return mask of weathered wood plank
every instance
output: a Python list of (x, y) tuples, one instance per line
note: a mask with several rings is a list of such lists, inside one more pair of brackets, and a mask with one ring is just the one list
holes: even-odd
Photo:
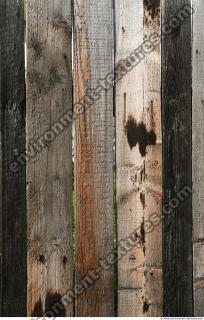
[(193, 30), (192, 34), (193, 40), (193, 47), (192, 51), (193, 55), (192, 75), (192, 83), (193, 95), (192, 100), (193, 104), (192, 111), (192, 130), (193, 144), (192, 148), (193, 160), (193, 174), (193, 184), (194, 188), (193, 199), (193, 231), (194, 253), (194, 269), (193, 273), (194, 287), (194, 316), (203, 316), (204, 312), (204, 257), (204, 182), (204, 172), (203, 168), (204, 158), (204, 146), (203, 142), (204, 132), (204, 95), (203, 91), (204, 83), (204, 36), (203, 32), (204, 24), (204, 5), (203, 1), (195, 0), (193, 2), (193, 7), (195, 11), (193, 18)]
[(0, 83), (0, 111), (1, 131), (0, 135), (1, 141), (1, 155), (0, 192), (0, 207), (1, 216), (0, 220), (4, 223), (1, 226), (1, 257), (3, 264), (1, 271), (2, 277), (2, 284), (1, 315), (6, 316), (26, 316), (26, 222), (25, 167), (21, 167), (17, 172), (10, 170), (15, 167), (9, 165), (15, 160), (16, 153), (22, 152), (25, 148), (25, 79), (24, 56), (24, 18), (23, 1), (7, 1), (2, 0), (0, 3)]
[[(162, 143), (161, 120), (161, 94), (160, 90), (161, 86), (161, 55), (159, 42), (160, 26), (160, 0), (154, 1), (144, 1), (144, 34), (147, 39), (154, 39), (153, 43), (158, 44), (151, 53), (146, 55), (144, 62), (144, 109), (143, 113), (147, 129), (155, 134), (155, 144), (150, 147), (146, 155), (144, 168), (145, 172), (145, 187), (142, 191), (142, 195), (144, 210), (144, 221), (151, 221), (152, 214), (156, 213), (158, 218), (162, 215), (161, 209), (162, 207)], [(144, 315), (158, 317), (163, 315), (162, 260), (162, 225), (160, 224), (145, 232), (145, 260), (144, 264), (145, 268), (144, 273), (144, 296), (145, 302), (143, 310)]]
[[(131, 128), (138, 121), (142, 120), (143, 106), (144, 102), (143, 95), (143, 61), (140, 64), (117, 83), (116, 88), (116, 192), (118, 215), (118, 243), (136, 229), (141, 228), (143, 221), (143, 205), (140, 200), (140, 193), (137, 191), (143, 181), (143, 157), (140, 155), (138, 147), (131, 149), (127, 138), (127, 134), (132, 135)], [(143, 42), (143, 1), (128, 1), (120, 0), (116, 2), (115, 14), (116, 18), (116, 67), (120, 60), (125, 58)], [(131, 298), (132, 294), (127, 294), (125, 290), (134, 289), (138, 291), (143, 289), (143, 272), (144, 256), (143, 243), (141, 240), (141, 246), (135, 248), (128, 254), (122, 258), (118, 265), (118, 279), (119, 301), (118, 316), (123, 315), (123, 309), (121, 305), (126, 304), (127, 299)], [(135, 316), (141, 316), (140, 312), (142, 308), (135, 308), (127, 314), (132, 314), (136, 310)], [(138, 232), (138, 237), (142, 238), (142, 232)], [(126, 302), (122, 302), (124, 297)]]
[[(161, 115), (160, 92), (160, 49), (158, 45), (151, 53), (146, 55), (139, 50), (142, 61), (117, 84), (116, 89), (116, 155), (117, 189), (118, 225), (118, 240), (124, 239), (136, 229), (136, 239), (140, 244), (135, 248), (120, 261), (118, 266), (119, 282), (119, 305), (118, 310), (119, 316), (124, 314), (124, 305), (129, 306), (128, 316), (162, 316), (162, 308), (161, 237), (161, 225), (150, 232), (146, 229), (146, 222), (154, 212), (161, 215), (161, 157)], [(154, 33), (160, 31), (160, 11), (159, 0), (150, 6), (148, 2), (138, 1), (125, 1), (121, 0), (116, 2), (116, 64), (131, 53)], [(140, 299), (140, 308), (131, 306), (131, 302), (136, 292), (141, 292)]]
[[(88, 102), (84, 111), (82, 110), (76, 120), (75, 127), (75, 188), (76, 210), (76, 281), (78, 282), (87, 274), (89, 270), (97, 270), (99, 259), (104, 257), (113, 250), (113, 140), (113, 89), (104, 89), (100, 90), (100, 99), (92, 104)], [(112, 0), (79, 0), (74, 2), (75, 29), (74, 46), (75, 57), (74, 84), (74, 91), (75, 103), (78, 103), (89, 90), (97, 87), (99, 79), (103, 79), (107, 74), (113, 70), (113, 33)], [(112, 265), (108, 270), (100, 271), (100, 279), (81, 295), (78, 295), (76, 299), (76, 316), (114, 316), (114, 269)]]
[[(169, 35), (162, 36), (162, 104), (163, 108), (162, 112), (163, 134), (163, 178), (164, 204), (168, 206), (171, 202), (171, 198), (177, 198), (179, 191), (185, 186), (192, 187), (192, 144), (191, 127), (192, 123), (191, 100), (191, 87), (192, 83), (191, 64), (191, 17), (176, 28), (174, 27)], [(164, 268), (163, 272), (164, 276), (164, 316), (193, 316), (192, 275), (192, 198), (189, 194), (189, 198), (177, 205), (173, 204), (175, 208), (163, 216), (163, 262)], [(162, 16), (163, 24), (168, 23), (170, 18), (175, 15), (176, 11), (186, 4), (190, 5), (192, 1), (176, 0), (171, 1), (165, 0), (162, 3)]]
[[(66, 125), (60, 121), (58, 125), (51, 129), (51, 125), (64, 113), (72, 109), (72, 66), (71, 59), (72, 45), (71, 0), (32, 0), (28, 3), (27, 26), (27, 149), (32, 150), (31, 140), (37, 141), (40, 151), (36, 153), (35, 157), (31, 157), (27, 163), (27, 186), (28, 246), (28, 272), (27, 311), (29, 316), (41, 316), (46, 312), (61, 316), (72, 316), (72, 303), (66, 306), (61, 303), (61, 297), (73, 286), (72, 245), (72, 124)], [(53, 311), (52, 306), (59, 301), (58, 311)], [(37, 138), (42, 135), (41, 143)]]

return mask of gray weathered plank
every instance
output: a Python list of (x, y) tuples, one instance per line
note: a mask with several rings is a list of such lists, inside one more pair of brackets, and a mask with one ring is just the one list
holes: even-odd
[(203, 32), (204, 24), (204, 5), (203, 1), (193, 0), (193, 7), (195, 11), (193, 18), (193, 30), (192, 35), (193, 39), (192, 58), (193, 63), (192, 66), (192, 89), (193, 93), (192, 100), (193, 105), (192, 108), (192, 132), (193, 142), (192, 151), (193, 157), (192, 161), (193, 165), (193, 185), (194, 189), (192, 205), (193, 207), (193, 232), (194, 254), (193, 276), (194, 286), (194, 316), (203, 316), (204, 312), (204, 302), (203, 304), (204, 296), (204, 171), (203, 167), (204, 159), (204, 145), (203, 141), (204, 137), (204, 95), (203, 91), (204, 85), (204, 36)]
[[(78, 115), (75, 125), (75, 179), (76, 219), (76, 281), (78, 282), (87, 274), (89, 270), (97, 270), (99, 259), (105, 257), (113, 248), (113, 134), (113, 88), (107, 90), (101, 89), (99, 100), (93, 102), (92, 107), (88, 102), (84, 111)], [(113, 71), (113, 31), (112, 0), (79, 0), (74, 2), (74, 17), (75, 21), (74, 30), (74, 66), (74, 91), (75, 103), (78, 103), (89, 89), (97, 88), (98, 80), (104, 78), (108, 72)], [(108, 270), (103, 270), (100, 274), (100, 279), (81, 295), (78, 295), (76, 299), (76, 316), (114, 316), (114, 269), (111, 265)]]
[[(37, 141), (38, 136), (43, 135), (43, 139), (38, 144), (40, 151), (27, 162), (27, 208), (28, 226), (27, 230), (28, 240), (28, 274), (27, 311), (29, 316), (40, 316), (49, 311), (48, 315), (54, 314), (58, 316), (72, 316), (72, 303), (64, 306), (60, 299), (73, 284), (72, 229), (72, 125), (65, 126), (61, 123), (51, 131), (51, 125), (65, 112), (72, 109), (72, 66), (71, 59), (72, 45), (71, 0), (32, 0), (28, 2), (27, 25), (27, 150), (31, 149), (31, 141)], [(58, 308), (52, 309), (56, 302), (59, 302)]]
[[(192, 120), (191, 87), (192, 83), (191, 64), (191, 15), (186, 15), (190, 17), (184, 20), (182, 24), (172, 28), (169, 34), (163, 35), (162, 41), (162, 106), (163, 142), (163, 177), (164, 205), (173, 207), (163, 218), (163, 263), (164, 285), (164, 316), (193, 316), (192, 257), (192, 198), (190, 192), (185, 201), (175, 200), (172, 205), (171, 198), (178, 198), (179, 191), (185, 187), (192, 188), (192, 137), (191, 132)], [(170, 18), (183, 6), (192, 4), (190, 0), (175, 0), (171, 1), (165, 0), (162, 3), (162, 16), (163, 24), (168, 23)], [(185, 17), (185, 13), (179, 16)], [(175, 26), (175, 19), (172, 25)]]
[(1, 148), (0, 155), (1, 159), (0, 168), (0, 199), (1, 257), (3, 261), (3, 265), (1, 269), (2, 281), (0, 291), (2, 288), (1, 311), (1, 315), (6, 316), (26, 316), (26, 222), (25, 171), (25, 166), (16, 171), (11, 171), (14, 167), (10, 166), (15, 159), (17, 153), (22, 152), (25, 148), (25, 85), (24, 52), (24, 13), (22, 0), (17, 1), (15, 0), (7, 1), (2, 0), (0, 3), (0, 85), (0, 130)]
[[(161, 257), (161, 225), (151, 232), (146, 229), (146, 222), (154, 212), (161, 215), (161, 159), (161, 115), (160, 92), (160, 50), (159, 46), (150, 54), (146, 55), (140, 54), (144, 59), (116, 85), (116, 165), (118, 224), (118, 241), (124, 239), (131, 233), (137, 230), (136, 235), (139, 245), (130, 251), (118, 264), (119, 284), (119, 302), (118, 311), (119, 315), (124, 316), (126, 311), (129, 316), (162, 316), (162, 286)], [(130, 1), (118, 0), (116, 4), (116, 65), (143, 43), (144, 38), (148, 39), (151, 34), (160, 30), (160, 10), (159, 1), (151, 5), (142, 1)], [(135, 296), (139, 297), (140, 308), (132, 305)]]

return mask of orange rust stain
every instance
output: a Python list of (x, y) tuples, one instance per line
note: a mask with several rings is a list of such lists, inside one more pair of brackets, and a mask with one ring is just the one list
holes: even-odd
[[(94, 200), (94, 156), (92, 138), (94, 133), (91, 122), (92, 115), (91, 108), (89, 107), (85, 109), (84, 113), (77, 117), (76, 124), (77, 129), (76, 132), (76, 151), (77, 155), (76, 164), (77, 169), (76, 186), (76, 199), (77, 221), (77, 262), (76, 260), (77, 268), (77, 277), (81, 278), (90, 270), (94, 270), (97, 266), (98, 259), (95, 245), (96, 241), (94, 218), (95, 207)], [(80, 32), (78, 35), (77, 48), (76, 77), (76, 87), (75, 102), (78, 103), (86, 93), (87, 85), (91, 86), (90, 61), (86, 30)], [(88, 300), (89, 292), (85, 292), (85, 296)]]

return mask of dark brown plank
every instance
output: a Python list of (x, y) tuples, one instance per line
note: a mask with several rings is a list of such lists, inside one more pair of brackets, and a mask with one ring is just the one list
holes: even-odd
[[(172, 29), (172, 32), (168, 35), (163, 36), (162, 41), (162, 102), (163, 114), (162, 118), (163, 126), (163, 178), (164, 204), (170, 205), (171, 198), (178, 198), (179, 191), (186, 186), (192, 188), (192, 155), (191, 151), (192, 147), (191, 127), (192, 123), (191, 110), (191, 85), (192, 81), (191, 66), (191, 17), (177, 27)], [(167, 214), (163, 214), (163, 231), (164, 299), (164, 316), (193, 316), (192, 277), (192, 201), (190, 193), (185, 201), (180, 201), (176, 208)], [(171, 17), (174, 16), (177, 10), (186, 4), (190, 5), (192, 1), (176, 0), (169, 1), (164, 0), (162, 8), (162, 18), (163, 24), (168, 22)]]
[(25, 81), (24, 58), (24, 18), (23, 1), (9, 0), (11, 1), (3, 0), (0, 3), (0, 40), (1, 46), (0, 59), (1, 81), (1, 98), (0, 96), (1, 118), (2, 158), (2, 171), (1, 180), (2, 186), (1, 190), (2, 204), (1, 218), (3, 221), (3, 232), (2, 236), (3, 242), (3, 251), (2, 255), (3, 263), (2, 272), (3, 276), (2, 289), (3, 294), (2, 305), (2, 315), (7, 316), (25, 316), (26, 312), (26, 232), (25, 171), (25, 167), (19, 167), (19, 170), (15, 172), (10, 170), (10, 165), (15, 159), (16, 153), (22, 152), (25, 148)]

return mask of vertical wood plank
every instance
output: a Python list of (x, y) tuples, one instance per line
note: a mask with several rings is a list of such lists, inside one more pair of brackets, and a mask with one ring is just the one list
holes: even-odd
[[(119, 82), (116, 87), (116, 150), (117, 184), (118, 230), (118, 238), (119, 242), (135, 231), (135, 241), (139, 244), (126, 255), (118, 264), (119, 284), (119, 302), (118, 311), (119, 315), (124, 316), (124, 309), (131, 316), (162, 316), (162, 310), (161, 233), (161, 225), (155, 230), (148, 231), (146, 227), (151, 215), (155, 212), (161, 216), (161, 196), (162, 192), (161, 171), (162, 160), (161, 139), (161, 114), (160, 91), (160, 49), (158, 45), (150, 54), (141, 53), (141, 47), (137, 52), (135, 60), (142, 56), (142, 61)], [(127, 57), (155, 32), (160, 33), (160, 1), (125, 1), (121, 0), (116, 2), (116, 66), (119, 61)], [(140, 307), (131, 306), (131, 302), (136, 298)]]
[[(113, 89), (106, 90), (106, 84), (99, 89), (100, 97), (98, 101), (87, 102), (84, 110), (76, 117), (75, 130), (75, 183), (76, 215), (76, 280), (77, 284), (91, 270), (96, 270), (99, 265), (99, 260), (103, 258), (113, 250), (113, 148)], [(91, 89), (98, 87), (98, 80), (103, 78), (113, 70), (113, 33), (112, 0), (79, 0), (74, 2), (75, 33), (74, 42), (75, 61), (74, 74), (74, 91), (75, 103), (79, 103), (86, 93), (90, 95)], [(114, 269), (111, 265), (110, 268), (99, 272), (100, 279), (82, 294), (76, 297), (76, 316), (114, 316)]]
[[(40, 151), (35, 152), (35, 156), (30, 158), (27, 164), (27, 178), (28, 254), (27, 258), (28, 268), (27, 312), (29, 316), (41, 316), (45, 313), (60, 316), (71, 316), (73, 307), (71, 303), (66, 306), (61, 301), (61, 297), (73, 286), (72, 227), (72, 124), (65, 125), (57, 119), (65, 113), (72, 110), (72, 65), (71, 61), (72, 41), (71, 0), (32, 0), (28, 2), (27, 25), (27, 150), (36, 150), (36, 143)], [(59, 303), (57, 307), (53, 309), (54, 303)], [(55, 123), (59, 123), (55, 128), (51, 125)], [(34, 140), (36, 142), (35, 146), (31, 145)]]
[[(138, 147), (131, 150), (127, 137), (127, 130), (131, 130), (131, 122), (134, 128), (134, 121), (138, 121), (142, 120), (143, 106), (144, 102), (143, 95), (143, 72), (144, 64), (142, 61), (137, 67), (130, 72), (116, 84), (116, 193), (118, 216), (118, 243), (127, 237), (130, 233), (139, 228), (138, 237), (142, 238), (142, 234), (140, 230), (143, 222), (143, 205), (140, 200), (140, 193), (137, 191), (143, 181), (143, 159), (140, 154)], [(125, 58), (143, 42), (143, 1), (126, 1), (120, 0), (115, 2), (116, 10), (115, 14), (116, 24), (116, 67), (120, 60)], [(141, 297), (143, 293), (143, 268), (144, 258), (143, 241), (140, 246), (135, 248), (128, 254), (121, 259), (118, 264), (118, 299), (119, 303), (118, 310), (118, 316), (124, 315), (123, 305), (127, 304), (127, 299), (133, 301), (135, 297), (135, 292), (141, 292), (138, 303), (142, 303)], [(142, 316), (142, 308), (137, 308), (131, 307), (128, 312), (128, 316)], [(128, 122), (130, 129), (126, 126)]]
[(25, 167), (19, 168), (18, 172), (11, 171), (14, 167), (10, 166), (15, 159), (17, 153), (22, 152), (25, 148), (25, 79), (24, 56), (24, 19), (23, 0), (18, 1), (12, 0), (8, 2), (3, 0), (0, 3), (0, 68), (1, 75), (0, 94), (1, 131), (0, 135), (1, 141), (1, 187), (0, 191), (1, 205), (1, 217), (3, 233), (1, 233), (1, 251), (3, 264), (2, 269), (2, 285), (1, 314), (4, 316), (26, 316), (26, 222)]
[[(160, 1), (144, 1), (144, 39), (155, 39), (158, 44), (150, 54), (146, 54), (144, 61), (144, 118), (148, 132), (155, 133), (155, 144), (150, 147), (146, 155), (144, 168), (145, 172), (144, 181), (145, 185), (141, 193), (142, 195), (144, 209), (144, 221), (150, 221), (153, 214), (157, 213), (157, 219), (161, 219), (162, 211), (161, 212), (162, 204), (162, 143), (161, 120), (161, 54), (159, 42), (160, 28)], [(162, 224), (156, 226), (152, 226), (152, 230), (146, 230), (145, 239), (144, 285), (144, 296), (145, 302), (143, 310), (144, 315), (158, 317), (163, 315), (162, 261)]]
[[(171, 202), (171, 198), (178, 198), (178, 192), (186, 186), (192, 188), (192, 147), (191, 124), (192, 126), (191, 93), (192, 78), (191, 69), (191, 17), (176, 28), (172, 28), (172, 32), (168, 35), (163, 36), (162, 43), (162, 90), (163, 134), (163, 175), (164, 205), (168, 206)], [(164, 276), (164, 316), (193, 316), (192, 271), (192, 197), (190, 196), (186, 200), (180, 203), (175, 208), (163, 216), (163, 260), (164, 268), (163, 272)], [(176, 11), (186, 4), (191, 5), (191, 1), (177, 0), (170, 1), (164, 0), (162, 10), (163, 24), (168, 23), (169, 19), (175, 15)]]
[(192, 159), (193, 167), (193, 185), (194, 189), (193, 198), (193, 226), (194, 260), (193, 269), (194, 292), (194, 316), (203, 316), (204, 312), (204, 306), (203, 302), (204, 298), (204, 172), (203, 168), (204, 158), (204, 145), (203, 141), (204, 133), (204, 125), (203, 121), (204, 117), (204, 95), (203, 91), (204, 83), (204, 36), (203, 32), (204, 24), (204, 2), (197, 0), (193, 0), (193, 7), (195, 12), (193, 18), (193, 30), (192, 34), (193, 40), (193, 47), (192, 51), (193, 55), (192, 75), (193, 73), (192, 85), (193, 93), (192, 130), (193, 144), (192, 148), (193, 160)]

